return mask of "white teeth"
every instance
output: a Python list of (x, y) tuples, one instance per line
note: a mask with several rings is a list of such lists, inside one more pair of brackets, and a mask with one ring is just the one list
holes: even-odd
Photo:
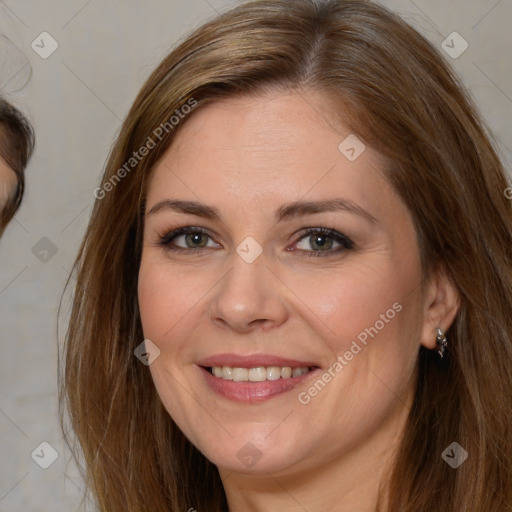
[[(217, 375), (215, 376), (221, 377), (226, 380), (233, 380), (232, 368), (230, 367), (224, 366), (226, 367), (222, 367), (221, 371), (221, 375)], [(220, 367), (215, 367), (218, 368)]]
[(232, 380), (236, 382), (242, 382), (246, 381), (255, 382), (262, 382), (266, 380), (278, 380), (279, 378), (286, 379), (303, 375), (309, 372), (312, 369), (308, 367), (297, 367), (293, 368), (289, 367), (279, 367), (275, 366), (267, 367), (242, 368), (225, 366), (221, 367), (215, 365), (212, 369), (212, 374), (216, 377), (226, 380)]
[(267, 380), (278, 380), (281, 376), (281, 368), (279, 367), (269, 367), (266, 369), (267, 377), (266, 375)]
[(247, 368), (232, 368), (233, 381), (248, 381), (248, 378), (249, 372)]
[(281, 378), (287, 379), (285, 378), (290, 378), (292, 374), (292, 370), (291, 367), (282, 367), (281, 370)]
[(249, 369), (249, 381), (254, 382), (261, 382), (266, 380), (267, 376), (267, 372), (265, 368), (263, 367), (255, 367), (257, 368), (253, 368)]

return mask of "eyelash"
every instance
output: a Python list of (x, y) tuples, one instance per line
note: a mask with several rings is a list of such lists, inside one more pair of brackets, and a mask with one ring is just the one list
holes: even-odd
[[(320, 228), (306, 228), (297, 234), (299, 237), (296, 243), (298, 243), (304, 238), (317, 234), (327, 236), (331, 238), (341, 246), (333, 250), (319, 251), (310, 251), (298, 249), (304, 256), (311, 257), (325, 257), (341, 253), (346, 250), (351, 250), (355, 249), (355, 244), (346, 236), (332, 229), (319, 227)], [(185, 248), (181, 247), (172, 247), (171, 242), (177, 237), (184, 234), (202, 234), (207, 236), (213, 240), (208, 231), (204, 228), (187, 226), (178, 227), (163, 235), (159, 236), (158, 245), (174, 252), (193, 254), (201, 252), (208, 247)]]

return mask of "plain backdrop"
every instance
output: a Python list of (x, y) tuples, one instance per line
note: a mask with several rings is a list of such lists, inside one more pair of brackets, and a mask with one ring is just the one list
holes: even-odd
[[(26, 172), (27, 188), (23, 206), (0, 241), (0, 512), (67, 512), (78, 510), (84, 486), (63, 442), (57, 419), (57, 312), (63, 289), (89, 218), (94, 199), (93, 194), (113, 140), (142, 82), (169, 50), (193, 28), (236, 3), (217, 0), (154, 0), (150, 2), (110, 0), (6, 0), (0, 3), (0, 34), (7, 37), (19, 51), (0, 49), (0, 83), (7, 98), (24, 111), (33, 123), (37, 136), (36, 152)], [(456, 30), (467, 42), (469, 48), (456, 60), (444, 54), (462, 77), (497, 140), (508, 170), (512, 161), (512, 33), (510, 29), (512, 2), (508, 0), (390, 0), (382, 3), (401, 14), (440, 48), (444, 39)], [(42, 442), (48, 442), (59, 455), (48, 469), (41, 468), (31, 455), (48, 449)], [(47, 58), (43, 58), (30, 46), (45, 37), (45, 52), (51, 47), (51, 40), (43, 32), (49, 33), (59, 47)]]

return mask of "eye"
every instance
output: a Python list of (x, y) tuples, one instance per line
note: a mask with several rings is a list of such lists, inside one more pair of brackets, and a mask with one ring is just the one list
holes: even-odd
[(339, 253), (347, 250), (354, 249), (354, 243), (346, 236), (334, 230), (326, 228), (308, 228), (299, 233), (300, 239), (292, 250), (298, 249), (305, 252), (307, 256), (326, 256)]
[[(307, 256), (318, 257), (333, 255), (350, 249), (354, 249), (354, 243), (346, 236), (334, 230), (326, 228), (307, 228), (299, 233), (299, 241), (289, 250), (292, 251), (298, 250)], [(221, 248), (221, 246), (215, 242), (207, 230), (199, 227), (178, 227), (159, 237), (159, 245), (171, 251), (177, 252), (196, 253), (208, 248)]]
[(194, 227), (179, 227), (160, 237), (159, 245), (163, 246), (170, 250), (175, 251), (197, 252), (210, 247), (219, 248), (219, 244), (215, 243), (209, 234), (204, 228)]

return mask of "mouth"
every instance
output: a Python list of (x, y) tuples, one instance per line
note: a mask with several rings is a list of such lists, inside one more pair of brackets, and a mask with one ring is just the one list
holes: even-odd
[(228, 381), (241, 382), (254, 382), (275, 381), (281, 379), (289, 379), (299, 377), (319, 368), (315, 366), (294, 367), (288, 366), (259, 366), (247, 368), (243, 367), (218, 366), (204, 368), (214, 377)]
[(233, 401), (251, 403), (260, 402), (292, 390), (320, 371), (320, 367), (311, 362), (293, 360), (269, 356), (238, 356), (225, 354), (203, 360), (196, 363), (199, 368), (208, 387), (218, 395)]

